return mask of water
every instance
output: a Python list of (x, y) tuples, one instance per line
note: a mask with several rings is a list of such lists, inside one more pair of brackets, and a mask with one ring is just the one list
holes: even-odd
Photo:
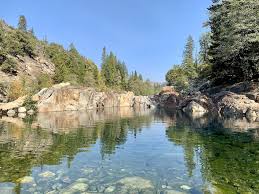
[(179, 112), (171, 112), (164, 110), (149, 111), (125, 109), (109, 109), (101, 111), (73, 112), (40, 114), (34, 118), (18, 119), (3, 117), (0, 122), (0, 193), (110, 193), (192, 193), (196, 194), (203, 193), (259, 193), (259, 153), (258, 122), (250, 122), (244, 119), (232, 119), (224, 120), (212, 117), (192, 118)]

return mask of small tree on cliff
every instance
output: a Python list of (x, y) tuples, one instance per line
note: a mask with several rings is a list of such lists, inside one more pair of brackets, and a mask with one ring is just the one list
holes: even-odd
[(19, 17), (18, 28), (20, 30), (21, 30), (25, 32), (27, 31), (27, 23), (26, 19), (24, 15), (22, 15)]

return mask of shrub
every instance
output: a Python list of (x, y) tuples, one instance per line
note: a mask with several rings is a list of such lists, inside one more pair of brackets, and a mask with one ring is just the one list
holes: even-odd
[(25, 100), (23, 104), (24, 107), (28, 110), (32, 110), (36, 111), (37, 109), (36, 102), (32, 100), (32, 99), (31, 95), (28, 95)]
[(43, 88), (48, 88), (52, 86), (53, 85), (53, 81), (51, 77), (47, 74), (40, 74), (38, 78), (38, 88), (39, 90)]
[(17, 66), (16, 62), (12, 59), (10, 58), (6, 58), (2, 64), (0, 68), (1, 70), (2, 71), (6, 73), (15, 74), (17, 73)]
[(29, 55), (30, 57), (34, 57), (35, 55), (35, 51), (34, 53), (35, 47), (35, 42), (32, 36), (25, 32), (19, 31), (21, 30), (15, 30), (17, 31), (13, 31), (7, 34), (4, 40), (4, 46), (6, 50), (6, 52), (14, 56), (20, 55), (24, 56), (25, 55)]
[(15, 100), (20, 97), (24, 95), (25, 95), (26, 92), (23, 85), (22, 81), (19, 79), (17, 79), (11, 83), (8, 91), (8, 98), (11, 100)]

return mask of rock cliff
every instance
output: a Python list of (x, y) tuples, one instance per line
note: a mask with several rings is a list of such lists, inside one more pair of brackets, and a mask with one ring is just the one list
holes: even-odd
[[(152, 100), (147, 96), (135, 96), (133, 92), (128, 92), (116, 93), (111, 91), (109, 92), (101, 92), (97, 91), (93, 88), (73, 86), (68, 83), (60, 83), (62, 84), (55, 85), (49, 88), (44, 88), (38, 93), (31, 97), (36, 104), (38, 112), (47, 112), (70, 111), (77, 111), (93, 109), (98, 109), (114, 107), (124, 107), (147, 108), (149, 109), (154, 107)], [(13, 116), (21, 110), (23, 110), (23, 114), (27, 110), (22, 107), (27, 96), (24, 96), (12, 102), (0, 104), (0, 111), (5, 113), (12, 112), (9, 116)]]

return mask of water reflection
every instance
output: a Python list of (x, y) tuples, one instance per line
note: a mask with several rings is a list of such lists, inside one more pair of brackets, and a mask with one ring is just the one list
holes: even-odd
[[(50, 191), (59, 193), (81, 178), (86, 179), (88, 192), (104, 192), (108, 189), (115, 188), (113, 192), (118, 193), (126, 192), (130, 188), (120, 187), (123, 181), (115, 182), (123, 178), (133, 176), (142, 177), (153, 182), (146, 188), (150, 193), (161, 192), (178, 191), (190, 193), (214, 193), (218, 192), (229, 193), (259, 192), (259, 162), (258, 123), (245, 120), (236, 120), (226, 119), (209, 116), (193, 118), (181, 113), (162, 109), (153, 111), (140, 109), (136, 110), (125, 108), (119, 109), (107, 109), (100, 111), (51, 113), (45, 114), (40, 114), (35, 118), (24, 119), (3, 117), (0, 122), (0, 188), (15, 189), (16, 193), (46, 192)], [(42, 172), (46, 174), (54, 173), (55, 179), (51, 180), (41, 176)], [(33, 177), (33, 182), (24, 183), (22, 177)], [(183, 190), (183, 185), (188, 185), (191, 190)], [(135, 188), (137, 192), (144, 192), (139, 188)]]
[[(259, 156), (258, 123), (250, 122), (245, 119), (226, 119), (211, 117), (206, 117), (193, 120), (194, 119), (188, 117), (179, 119), (178, 117), (177, 122), (169, 127), (168, 127), (166, 132), (168, 139), (174, 143), (183, 147), (185, 155), (185, 162), (190, 176), (192, 176), (193, 169), (195, 168), (195, 153), (198, 152), (201, 163), (202, 173), (204, 179), (211, 184), (210, 191), (213, 193), (259, 193)], [(174, 113), (169, 113), (174, 117)]]

